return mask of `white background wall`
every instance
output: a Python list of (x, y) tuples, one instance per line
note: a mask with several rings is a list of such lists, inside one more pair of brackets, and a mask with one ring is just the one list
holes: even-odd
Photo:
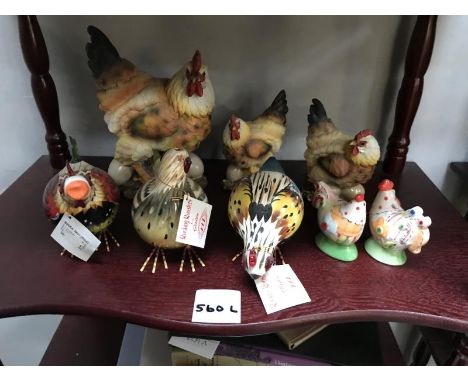
[[(171, 76), (199, 48), (209, 68), (217, 99), (213, 120), (213, 132), (200, 148), (198, 153), (205, 158), (221, 157), (220, 133), (232, 111), (244, 118), (253, 117), (267, 106), (280, 89), (285, 88), (288, 94), (289, 110), (287, 131), (279, 159), (304, 159), (307, 111), (312, 97), (320, 98), (338, 127), (351, 134), (365, 128), (373, 128), (383, 146), (392, 127), (396, 95), (401, 81), (404, 56), (415, 18), (395, 16), (372, 17), (362, 16), (304, 17), (111, 17), (98, 16), (68, 17), (40, 16), (39, 20), (49, 50), (51, 70), (59, 96), (61, 120), (64, 131), (77, 138), (82, 155), (112, 155), (115, 139), (108, 131), (97, 106), (94, 83), (88, 67), (84, 47), (88, 39), (85, 26), (93, 23), (106, 33), (122, 55), (143, 69), (158, 76)], [(448, 162), (468, 160), (468, 86), (465, 81), (468, 64), (468, 16), (439, 17), (434, 53), (426, 79), (422, 102), (412, 130), (409, 159), (416, 161), (448, 198), (462, 208), (466, 202), (461, 183), (448, 169)], [(33, 99), (29, 83), (29, 74), (23, 62), (18, 37), (16, 17), (0, 15), (0, 193), (41, 154), (46, 153), (42, 123)], [(31, 337), (38, 329), (31, 318)], [(3, 342), (0, 337), (0, 357)]]

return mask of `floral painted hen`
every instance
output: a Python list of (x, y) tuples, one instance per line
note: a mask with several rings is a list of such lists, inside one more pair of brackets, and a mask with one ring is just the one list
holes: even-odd
[[(196, 51), (191, 60), (169, 79), (155, 77), (140, 70), (131, 62), (121, 57), (106, 35), (93, 25), (87, 28), (92, 41), (86, 45), (86, 51), (89, 59), (88, 64), (96, 81), (100, 109), (105, 113), (104, 118), (108, 125), (108, 130), (118, 136), (114, 158), (121, 165), (134, 167), (144, 184), (152, 176), (141, 163), (153, 157), (156, 152), (164, 152), (172, 148), (182, 148), (190, 152), (197, 148), (201, 142), (211, 132), (211, 114), (216, 100), (207, 67), (203, 64), (200, 52)], [(127, 180), (115, 175), (120, 184)], [(133, 172), (121, 171), (129, 178)], [(113, 168), (120, 168), (114, 164)]]

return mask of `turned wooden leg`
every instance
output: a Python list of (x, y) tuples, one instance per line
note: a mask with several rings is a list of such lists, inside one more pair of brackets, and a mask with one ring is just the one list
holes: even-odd
[(436, 28), (437, 16), (418, 16), (418, 18), (408, 47), (405, 65), (404, 77), (398, 94), (395, 115), (394, 125), (392, 133), (389, 138), (388, 142), (386, 155), (383, 164), (384, 172), (394, 175), (400, 174), (404, 167), (410, 141), (409, 136), (412, 124), (418, 108), (422, 94), (424, 81), (424, 76), (427, 70), (431, 58), (435, 36)]
[(34, 97), (40, 113), (44, 122), (46, 130), (46, 140), (49, 153), (50, 163), (54, 169), (62, 169), (71, 157), (68, 148), (66, 137), (60, 125), (58, 100), (55, 85), (49, 71), (49, 59), (46, 45), (39, 25), (36, 16), (18, 16), (19, 33), (22, 51), (25, 62), (31, 74), (31, 85)]

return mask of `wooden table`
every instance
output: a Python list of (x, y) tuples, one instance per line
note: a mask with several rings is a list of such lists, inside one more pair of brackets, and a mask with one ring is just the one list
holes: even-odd
[[(206, 248), (200, 251), (207, 266), (192, 273), (187, 266), (183, 273), (179, 272), (180, 251), (168, 254), (169, 270), (159, 269), (155, 274), (138, 272), (150, 249), (134, 231), (129, 213), (130, 201), (124, 200), (112, 230), (122, 245), (111, 254), (97, 253), (87, 263), (66, 256), (59, 257), (60, 246), (49, 237), (54, 225), (45, 218), (41, 203), (42, 191), (53, 173), (44, 155), (24, 173), (0, 198), (0, 317), (46, 313), (75, 314), (110, 318), (156, 328), (196, 335), (236, 336), (269, 333), (307, 324), (364, 321), (398, 321), (468, 333), (468, 225), (415, 163), (408, 163), (400, 177), (395, 179), (397, 194), (405, 208), (420, 204), (433, 221), (430, 241), (420, 255), (410, 255), (404, 267), (390, 267), (376, 262), (365, 253), (362, 242), (369, 236), (367, 229), (358, 244), (359, 258), (351, 263), (338, 262), (321, 253), (314, 244), (313, 239), (318, 230), (315, 211), (308, 203), (305, 209), (305, 217), (299, 231), (281, 247), (286, 260), (294, 270), (311, 297), (312, 302), (269, 315), (265, 312), (253, 282), (241, 267), (240, 262), (232, 263), (231, 259), (242, 247), (242, 242), (229, 224), (226, 211), (229, 193), (220, 188), (227, 162), (218, 160), (206, 161), (206, 174), (210, 182), (206, 191), (213, 208)], [(191, 323), (191, 317), (195, 291), (202, 288), (238, 289), (242, 294), (242, 324), (213, 324)], [(305, 163), (301, 161), (284, 161), (283, 165), (287, 173), (301, 186), (305, 176)], [(379, 167), (373, 179), (367, 186), (366, 198), (370, 203), (375, 196), (377, 183), (384, 177)], [(111, 158), (94, 157), (85, 159), (105, 170)]]

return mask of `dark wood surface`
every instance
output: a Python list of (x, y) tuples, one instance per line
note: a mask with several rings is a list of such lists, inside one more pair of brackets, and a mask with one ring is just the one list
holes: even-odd
[(39, 25), (36, 16), (18, 16), (19, 36), (24, 60), (31, 74), (31, 86), (36, 103), (45, 125), (46, 133), (45, 137), (49, 154), (50, 163), (54, 169), (60, 169), (64, 167), (67, 160), (71, 160), (65, 135), (62, 130), (60, 123), (59, 108), (56, 88), (52, 78), (49, 72), (49, 59), (46, 45)]
[(409, 44), (406, 57), (404, 77), (398, 94), (395, 115), (394, 126), (388, 142), (386, 155), (384, 161), (384, 170), (390, 174), (399, 174), (404, 168), (410, 142), (410, 130), (419, 105), (422, 94), (425, 74), (429, 65), (433, 48), (436, 30), (437, 16), (418, 16)]
[[(312, 302), (267, 315), (252, 281), (241, 267), (240, 262), (232, 263), (230, 258), (242, 248), (241, 240), (229, 225), (226, 209), (229, 194), (220, 188), (227, 162), (212, 160), (206, 161), (206, 174), (209, 180), (207, 194), (214, 207), (205, 250), (199, 250), (208, 266), (191, 274), (187, 266), (182, 274), (178, 272), (181, 252), (168, 253), (169, 270), (159, 269), (155, 274), (138, 272), (150, 249), (133, 230), (129, 213), (130, 201), (123, 202), (116, 221), (111, 228), (122, 244), (109, 255), (104, 252), (95, 253), (88, 263), (59, 254), (61, 247), (50, 238), (54, 225), (45, 218), (41, 203), (42, 191), (52, 173), (46, 157), (42, 157), (15, 182), (0, 198), (0, 317), (42, 313), (78, 314), (110, 317), (146, 326), (199, 335), (245, 335), (267, 333), (312, 323), (331, 323), (361, 321), (398, 321), (459, 331), (468, 331), (468, 225), (419, 168), (413, 163), (408, 163), (400, 177), (395, 179), (398, 195), (405, 208), (420, 204), (432, 219), (431, 239), (419, 255), (410, 255), (404, 267), (390, 267), (376, 262), (363, 251), (363, 243), (370, 233), (366, 230), (358, 244), (359, 258), (351, 263), (338, 262), (319, 252), (312, 240), (318, 229), (315, 210), (307, 204), (303, 223), (298, 232), (281, 247), (286, 260), (292, 267), (310, 295)], [(195, 291), (202, 288), (236, 289), (242, 292), (242, 323), (232, 325), (191, 323), (191, 317)], [(283, 168), (300, 186), (305, 178), (305, 163), (301, 161), (286, 161)], [(368, 187), (367, 200), (372, 201), (383, 172), (379, 167)], [(110, 158), (89, 158), (90, 162), (106, 169)]]
[(77, 316), (64, 316), (55, 333), (40, 363), (41, 366), (112, 366), (116, 365), (119, 357), (121, 346), (125, 331), (126, 323), (120, 320), (99, 317)]

